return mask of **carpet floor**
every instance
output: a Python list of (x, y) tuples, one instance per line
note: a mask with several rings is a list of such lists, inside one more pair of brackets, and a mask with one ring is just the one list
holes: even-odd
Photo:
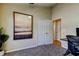
[[(66, 51), (66, 49), (52, 45), (53, 44), (48, 44), (50, 45), (45, 45), (32, 48), (21, 50), (9, 53), (5, 54), (5, 56), (63, 56), (63, 55)], [(71, 54), (68, 56), (73, 56)]]

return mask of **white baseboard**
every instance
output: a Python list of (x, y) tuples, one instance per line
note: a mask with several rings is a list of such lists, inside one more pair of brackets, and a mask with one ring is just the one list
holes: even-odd
[(43, 44), (38, 44), (38, 46), (45, 45), (52, 44), (52, 42), (48, 42)]
[(13, 50), (7, 51), (4, 53), (8, 53), (21, 50), (30, 48), (37, 47), (36, 45), (34, 46), (32, 46), (21, 48)]
[[(39, 46), (42, 46), (40, 45), (36, 45), (32, 46), (21, 48), (13, 50), (7, 51), (4, 53), (8, 53), (21, 50), (31, 48)], [(42, 45), (52, 44), (50, 41), (49, 43), (45, 44)]]
[(66, 49), (68, 49), (68, 42), (66, 41), (61, 40), (61, 46)]

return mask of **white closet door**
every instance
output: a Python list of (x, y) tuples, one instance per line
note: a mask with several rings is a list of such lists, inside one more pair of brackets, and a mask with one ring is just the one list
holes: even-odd
[(45, 26), (44, 30), (45, 28), (45, 44), (49, 44), (52, 43), (53, 35), (53, 30), (52, 32), (53, 26), (53, 25), (51, 21), (49, 20), (47, 20)]
[(51, 33), (52, 29), (52, 24), (50, 20), (40, 20), (42, 21), (38, 21), (38, 33), (37, 37), (38, 35), (37, 44), (39, 45), (50, 44), (48, 43), (52, 42), (52, 36), (51, 38), (52, 34), (52, 31)]

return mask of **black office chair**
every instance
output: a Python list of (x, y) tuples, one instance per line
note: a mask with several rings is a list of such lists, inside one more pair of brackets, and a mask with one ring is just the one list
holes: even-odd
[(78, 36), (68, 35), (66, 36), (68, 40), (68, 48), (65, 54), (63, 55), (65, 56), (71, 53), (71, 54), (75, 56), (79, 56), (79, 37)]

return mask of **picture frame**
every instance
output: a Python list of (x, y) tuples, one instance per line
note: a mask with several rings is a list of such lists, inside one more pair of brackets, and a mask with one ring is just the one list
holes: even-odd
[(14, 27), (14, 40), (28, 39), (34, 38), (33, 37), (33, 16), (28, 14), (26, 14), (19, 12), (14, 11), (13, 13)]

